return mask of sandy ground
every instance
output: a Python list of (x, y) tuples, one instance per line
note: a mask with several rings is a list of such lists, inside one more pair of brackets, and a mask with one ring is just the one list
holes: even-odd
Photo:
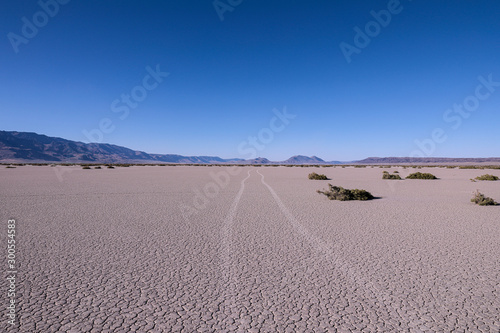
[[(2, 292), (2, 319), (0, 331), (18, 332), (324, 332), (500, 332), (500, 207), (479, 207), (469, 202), (475, 188), (500, 202), (500, 182), (470, 182), (470, 178), (487, 173), (500, 176), (500, 170), (467, 170), (436, 168), (417, 170), (435, 174), (440, 180), (382, 180), (382, 168), (339, 168), (243, 167), (233, 176), (227, 167), (137, 167), (83, 171), (80, 167), (45, 167), (24, 166), (14, 169), (0, 168), (0, 220), (3, 227), (1, 248), (6, 252), (7, 219), (14, 217), (17, 222), (17, 325), (13, 327), (6, 323), (7, 296)], [(327, 188), (328, 183), (346, 187), (366, 189), (379, 198), (368, 202), (332, 202), (315, 190)], [(313, 170), (333, 178), (328, 181), (310, 181), (306, 176)], [(405, 176), (415, 169), (390, 168)], [(2, 291), (7, 289), (6, 279), (2, 279)]]

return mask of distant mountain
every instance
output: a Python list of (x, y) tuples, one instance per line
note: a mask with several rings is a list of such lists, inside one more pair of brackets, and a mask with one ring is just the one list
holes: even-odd
[[(304, 164), (341, 164), (346, 162), (332, 161), (327, 161), (315, 156), (310, 157), (301, 155), (293, 156), (284, 161), (270, 161), (266, 158), (260, 157), (248, 160), (235, 158), (226, 160), (216, 156), (187, 156), (172, 154), (152, 154), (134, 150), (116, 145), (100, 143), (85, 143), (28, 132), (0, 131), (0, 161), (7, 162), (60, 163), (173, 163), (189, 164), (191, 163), (204, 164), (293, 164), (297, 165)], [(500, 158), (439, 158), (429, 157), (421, 158), (399, 157), (371, 157), (363, 160), (350, 162), (348, 164), (402, 164), (409, 163), (413, 164), (422, 163), (432, 164), (453, 163), (500, 163)]]
[(79, 142), (27, 132), (16, 132), (0, 131), (0, 160), (44, 162), (87, 163), (182, 163), (224, 163), (241, 161), (243, 159), (223, 159), (219, 157), (209, 156), (186, 156), (171, 154), (150, 154), (111, 144), (93, 143), (88, 143)]
[(500, 162), (500, 158), (495, 157), (487, 158), (451, 158), (429, 157), (386, 157), (382, 158), (378, 157), (371, 157), (367, 158), (353, 163), (360, 164), (402, 164), (423, 163), (428, 164), (451, 163), (496, 163)]
[(259, 157), (254, 159), (249, 160), (245, 160), (245, 163), (252, 164), (267, 164), (276, 163), (269, 161), (267, 158)]
[(308, 157), (303, 155), (295, 155), (284, 161), (279, 163), (288, 164), (325, 164), (326, 162), (322, 159), (315, 156)]

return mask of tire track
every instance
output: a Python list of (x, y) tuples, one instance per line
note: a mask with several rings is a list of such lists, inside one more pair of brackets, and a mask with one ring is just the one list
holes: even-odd
[[(265, 182), (264, 176), (258, 169), (257, 172), (261, 177), (261, 183), (266, 187), (273, 197), (276, 203), (296, 232), (301, 236), (318, 252), (325, 256), (330, 260), (343, 272), (346, 277), (355, 283), (357, 287), (371, 293), (373, 297), (365, 300), (375, 307), (384, 306), (386, 314), (395, 315), (399, 318), (393, 318), (400, 322), (414, 326), (410, 320), (400, 315), (401, 309), (394, 307), (390, 301), (389, 306), (393, 309), (387, 309), (387, 301), (395, 297), (378, 287), (371, 281), (364, 278), (362, 273), (352, 268), (354, 266), (345, 259), (338, 257), (333, 251), (328, 244), (311, 234), (308, 229), (301, 224), (286, 207), (271, 186)], [(373, 302), (373, 299), (377, 300), (378, 305)]]
[(221, 276), (223, 292), (223, 303), (222, 307), (225, 314), (231, 317), (237, 317), (236, 304), (236, 293), (237, 280), (233, 271), (234, 269), (231, 256), (231, 249), (233, 245), (232, 239), (233, 233), (234, 218), (236, 214), (239, 203), (245, 189), (245, 182), (249, 179), (251, 170), (248, 170), (247, 176), (241, 182), (240, 188), (233, 201), (223, 224), (221, 232), (221, 237), (222, 241), (221, 248), (222, 249), (221, 262), (222, 269)]

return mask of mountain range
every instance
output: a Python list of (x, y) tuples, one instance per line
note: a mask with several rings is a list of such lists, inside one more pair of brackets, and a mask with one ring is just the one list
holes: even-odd
[(301, 155), (293, 156), (284, 161), (271, 161), (266, 158), (260, 157), (248, 160), (237, 158), (225, 159), (215, 156), (186, 156), (174, 154), (153, 154), (135, 150), (111, 144), (101, 143), (84, 143), (30, 132), (0, 131), (0, 162), (65, 163), (174, 163), (189, 164), (193, 163), (200, 164), (334, 164), (350, 163), (355, 164), (394, 164), (417, 163), (500, 163), (500, 158), (445, 158), (425, 157), (421, 158), (399, 157), (370, 157), (363, 160), (346, 162), (334, 161), (327, 161), (315, 156), (310, 157)]
[(153, 154), (135, 150), (111, 144), (101, 143), (84, 143), (30, 132), (0, 131), (0, 161), (10, 162), (65, 163), (186, 163), (209, 164), (225, 163), (260, 164), (273, 164), (277, 163), (292, 164), (335, 164), (341, 162), (327, 162), (315, 156), (311, 157), (296, 155), (285, 161), (279, 162), (273, 162), (261, 157), (249, 160), (239, 159), (240, 158), (225, 159), (215, 156), (186, 156), (174, 154)]

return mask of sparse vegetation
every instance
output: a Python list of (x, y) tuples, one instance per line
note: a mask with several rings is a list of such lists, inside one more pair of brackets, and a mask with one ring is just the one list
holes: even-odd
[(392, 173), (398, 173), (400, 172), (396, 170)]
[(403, 179), (399, 176), (401, 175), (395, 174), (390, 174), (389, 172), (385, 171), (383, 171), (383, 175), (382, 179), (389, 179), (396, 180), (400, 180)]
[(17, 168), (14, 166), (9, 165), (7, 166), (5, 167), (7, 168)]
[(91, 169), (91, 167), (89, 166), (83, 166), (82, 169)]
[(308, 177), (311, 180), (328, 180), (328, 178), (327, 176), (323, 174), (320, 174), (313, 172), (309, 174)]
[(432, 174), (428, 173), (415, 172), (417, 173), (413, 173), (407, 176), (406, 179), (438, 179), (437, 177)]
[(482, 167), (471, 165), (467, 165), (465, 166), (459, 166), (459, 169), (484, 169), (484, 167)]
[(115, 169), (114, 166), (108, 165), (107, 168), (110, 169)]
[(484, 174), (486, 175), (479, 176), (474, 179), (478, 180), (493, 181), (495, 181), (499, 180), (499, 177), (492, 175), (488, 174)]
[(498, 205), (498, 203), (493, 200), (493, 199), (489, 197), (486, 197), (481, 193), (477, 189), (475, 193), (474, 191), (474, 195), (470, 202), (473, 202), (481, 206)]
[(342, 187), (336, 186), (329, 184), (329, 191), (322, 191), (318, 190), (317, 192), (326, 196), (331, 200), (349, 201), (352, 200), (362, 200), (362, 201), (374, 199), (374, 196), (369, 192), (365, 190), (356, 189), (350, 190), (352, 189), (346, 189)]
[(95, 167), (93, 168), (95, 169), (101, 169), (101, 166), (97, 166)]

